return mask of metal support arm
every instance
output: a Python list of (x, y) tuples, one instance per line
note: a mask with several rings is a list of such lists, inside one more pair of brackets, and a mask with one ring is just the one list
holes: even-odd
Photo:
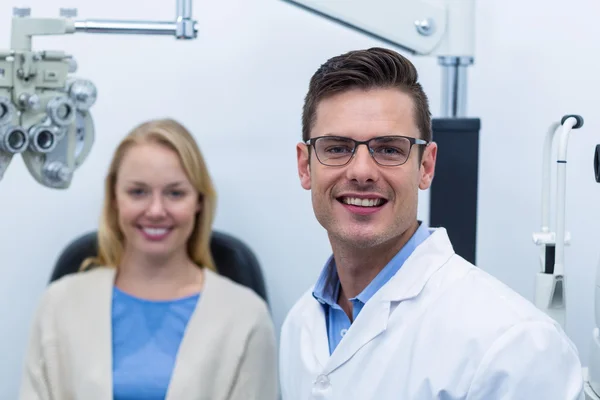
[(160, 35), (174, 36), (178, 39), (195, 39), (197, 36), (197, 22), (192, 20), (192, 4), (191, 0), (177, 0), (176, 5), (176, 17), (175, 21), (130, 21), (108, 20), (93, 20), (75, 21), (75, 28), (76, 32), (98, 33), (121, 34), (129, 34)]
[(11, 49), (31, 51), (31, 41), (33, 36), (69, 34), (77, 32), (94, 33), (122, 34), (163, 35), (174, 36), (178, 39), (195, 39), (197, 35), (197, 22), (192, 19), (192, 0), (176, 0), (176, 18), (172, 21), (134, 21), (112, 20), (98, 20), (94, 19), (77, 21), (73, 19), (77, 16), (77, 9), (66, 8), (60, 9), (60, 18), (30, 18), (30, 8), (15, 8), (11, 36)]
[(401, 1), (379, 0), (363, 1), (359, 0), (337, 1), (309, 0), (283, 0), (305, 10), (402, 49), (413, 54), (423, 56), (437, 56), (442, 70), (442, 117), (454, 118), (466, 116), (466, 95), (467, 67), (473, 64), (475, 41), (475, 0), (407, 0)]

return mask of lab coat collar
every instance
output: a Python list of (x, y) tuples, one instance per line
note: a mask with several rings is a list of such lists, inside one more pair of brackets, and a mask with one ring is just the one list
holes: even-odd
[(364, 290), (355, 297), (365, 305), (390, 279), (392, 279), (403, 266), (414, 251), (422, 243), (430, 236), (430, 232), (426, 224), (421, 221), (418, 221), (418, 227), (416, 231), (399, 251), (367, 286)]
[(426, 284), (436, 271), (443, 267), (455, 253), (445, 228), (429, 228), (431, 235), (419, 246), (412, 253), (401, 268), (380, 291), (378, 298), (382, 301), (394, 302), (403, 301), (415, 297), (422, 291)]
[[(419, 226), (416, 231), (408, 241), (369, 284), (354, 298), (349, 300), (358, 300), (364, 305), (395, 275), (415, 249), (425, 240), (430, 236), (430, 231), (427, 226), (422, 221), (418, 221)], [(333, 307), (337, 304), (340, 287), (339, 277), (337, 271), (333, 254), (328, 260), (319, 277), (313, 291), (313, 296), (322, 304), (328, 306)]]
[(330, 357), (328, 344), (325, 314), (319, 302), (314, 301), (305, 313), (305, 321), (309, 321), (307, 325), (308, 336), (312, 342), (315, 358), (320, 365), (324, 375), (332, 372), (350, 359), (354, 354), (387, 329), (392, 303), (409, 299), (418, 295), (435, 272), (441, 268), (453, 256), (454, 252), (445, 228), (430, 228), (431, 235), (420, 245), (413, 252), (400, 269), (366, 304), (338, 346)]

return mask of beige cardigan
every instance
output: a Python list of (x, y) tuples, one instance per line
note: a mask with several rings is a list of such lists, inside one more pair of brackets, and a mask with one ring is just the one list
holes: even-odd
[[(278, 396), (276, 348), (274, 330), (266, 304), (253, 291), (206, 269), (204, 289), (184, 335), (176, 361), (166, 400), (275, 400)], [(111, 307), (115, 270), (111, 268), (97, 268), (90, 271), (66, 276), (50, 285), (43, 297), (35, 319), (25, 362), (25, 368), (19, 400), (113, 400), (111, 322)]]

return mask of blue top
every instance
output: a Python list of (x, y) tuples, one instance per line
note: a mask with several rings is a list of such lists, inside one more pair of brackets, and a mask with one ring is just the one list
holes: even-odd
[(179, 346), (187, 325), (199, 298), (199, 294), (170, 301), (151, 301), (132, 296), (114, 287), (113, 292), (112, 315), (113, 386), (114, 400), (164, 400), (166, 395)]
[[(330, 355), (334, 351), (351, 325), (349, 318), (337, 302), (339, 296), (340, 284), (334, 259), (332, 255), (322, 271), (313, 291), (313, 295), (323, 306), (325, 311)], [(429, 237), (430, 233), (426, 224), (420, 223), (419, 227), (408, 242), (403, 247), (378, 274), (363, 291), (354, 298), (349, 299), (353, 307), (353, 321), (355, 320), (367, 301), (395, 275), (409, 256), (423, 241)]]

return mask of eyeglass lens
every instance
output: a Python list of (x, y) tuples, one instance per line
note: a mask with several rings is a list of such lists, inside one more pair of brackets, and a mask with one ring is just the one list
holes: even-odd
[[(407, 138), (397, 137), (381, 137), (370, 141), (369, 145), (371, 153), (375, 160), (382, 165), (397, 165), (406, 162), (411, 148), (411, 143)], [(356, 144), (351, 139), (334, 137), (322, 137), (315, 141), (315, 151), (320, 162), (329, 165), (342, 165), (348, 162), (354, 152)]]

